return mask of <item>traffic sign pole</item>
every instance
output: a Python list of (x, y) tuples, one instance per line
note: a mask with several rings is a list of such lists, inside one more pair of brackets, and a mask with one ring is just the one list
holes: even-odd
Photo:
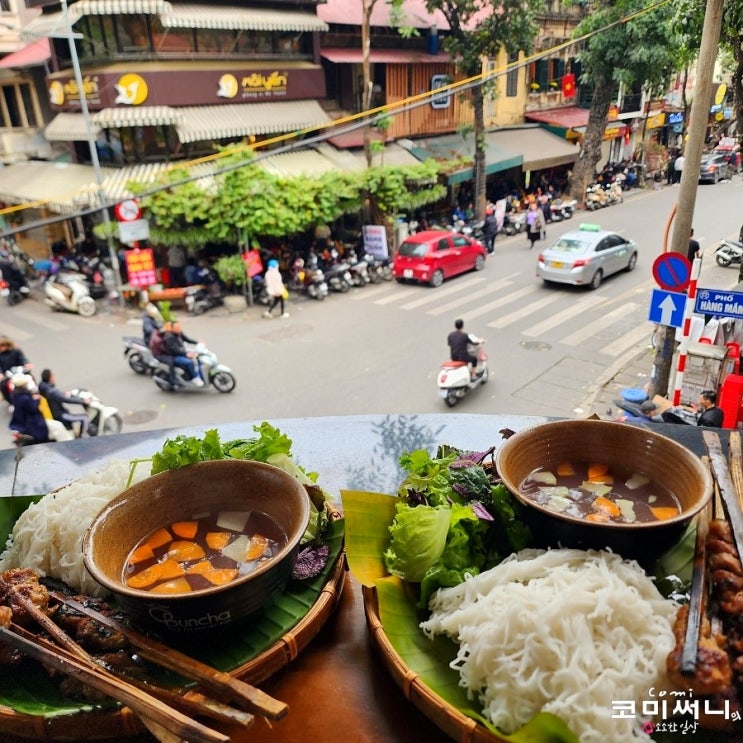
[(691, 276), (688, 288), (687, 300), (685, 308), (684, 321), (682, 329), (682, 335), (678, 353), (677, 370), (675, 375), (673, 396), (672, 403), (676, 406), (681, 404), (681, 392), (686, 363), (689, 341), (691, 330), (691, 322), (694, 309), (698, 279), (701, 267), (701, 258), (696, 256), (693, 261), (691, 271)]

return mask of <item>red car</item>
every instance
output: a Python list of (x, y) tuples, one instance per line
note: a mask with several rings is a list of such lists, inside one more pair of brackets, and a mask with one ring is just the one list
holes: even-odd
[(434, 287), (440, 286), (446, 278), (471, 270), (480, 270), (484, 267), (487, 251), (483, 244), (476, 240), (458, 233), (431, 230), (421, 232), (410, 236), (402, 243), (394, 259), (393, 272), (397, 281), (402, 282), (408, 280), (427, 283)]

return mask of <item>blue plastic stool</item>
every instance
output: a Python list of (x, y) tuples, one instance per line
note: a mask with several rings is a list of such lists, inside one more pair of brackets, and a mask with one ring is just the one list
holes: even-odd
[(623, 400), (634, 403), (641, 403), (647, 400), (648, 396), (644, 389), (637, 388), (625, 388), (620, 393)]

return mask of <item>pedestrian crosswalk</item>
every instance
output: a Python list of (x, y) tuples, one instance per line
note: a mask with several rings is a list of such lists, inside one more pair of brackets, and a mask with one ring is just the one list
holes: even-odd
[(523, 273), (518, 272), (494, 279), (480, 273), (456, 278), (436, 289), (391, 283), (360, 289), (349, 296), (350, 300), (396, 309), (408, 313), (417, 312), (436, 317), (464, 316), (471, 328), (472, 321), (479, 320), (479, 325), (498, 330), (508, 329), (529, 340), (537, 340), (577, 348), (589, 345), (608, 357), (616, 357), (639, 345), (650, 336), (652, 325), (647, 319), (648, 306), (642, 302), (644, 283), (648, 283), (647, 293), (650, 297), (650, 282), (645, 282), (618, 296), (604, 285), (601, 290), (582, 292), (573, 288), (547, 288)]

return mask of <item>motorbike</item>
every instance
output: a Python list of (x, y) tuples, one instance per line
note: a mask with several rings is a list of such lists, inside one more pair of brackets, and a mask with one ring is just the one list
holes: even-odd
[(150, 362), (154, 359), (149, 348), (144, 342), (143, 337), (129, 336), (123, 337), (124, 349), (124, 355), (130, 368), (136, 373), (142, 375), (150, 373), (152, 370)]
[(446, 360), (441, 366), (437, 379), (439, 395), (445, 402), (448, 407), (454, 407), (460, 399), (467, 395), (479, 386), (485, 384), (488, 380), (488, 370), (487, 355), (481, 343), (475, 346), (475, 354), (478, 360), (474, 375), (470, 372), (467, 362)]
[(550, 207), (552, 215), (552, 221), (560, 221), (570, 219), (573, 215), (575, 207), (577, 204), (577, 200), (564, 201), (559, 198), (550, 203)]
[(4, 297), (9, 305), (13, 306), (24, 300), (30, 293), (30, 288), (27, 283), (25, 277), (19, 270), (8, 263), (0, 262), (0, 296)]
[(224, 305), (224, 296), (219, 282), (215, 282), (208, 286), (199, 285), (187, 288), (184, 298), (185, 304), (188, 311), (195, 315), (202, 315), (210, 309)]
[(149, 363), (154, 382), (161, 389), (165, 391), (190, 390), (201, 392), (208, 390), (212, 384), (219, 393), (229, 393), (236, 387), (236, 380), (230, 368), (219, 362), (217, 356), (202, 343), (192, 344), (187, 344), (187, 348), (195, 352), (198, 368), (204, 384), (199, 386), (191, 380), (187, 379), (184, 370), (177, 367), (175, 369), (176, 384), (172, 385), (170, 379), (170, 369), (168, 363), (152, 357)]
[(586, 208), (591, 211), (608, 206), (609, 204), (609, 196), (607, 191), (598, 183), (587, 186), (585, 201)]
[(86, 278), (83, 274), (70, 271), (60, 271), (47, 279), (44, 284), (45, 303), (53, 309), (77, 313), (84, 317), (90, 317), (94, 315), (97, 309), (95, 300), (91, 297)]
[(89, 419), (86, 429), (86, 433), (89, 437), (117, 434), (121, 433), (123, 423), (118, 408), (103, 403), (95, 394), (84, 388), (70, 389), (70, 395), (86, 400), (85, 412)]
[(720, 243), (715, 251), (715, 257), (717, 264), (723, 267), (727, 267), (735, 264), (740, 265), (743, 255), (743, 243), (733, 240), (721, 239)]
[(337, 292), (346, 293), (350, 289), (353, 284), (353, 280), (348, 263), (344, 261), (340, 261), (338, 251), (333, 249), (330, 254), (330, 258), (324, 263), (323, 270), (324, 275), (330, 289)]
[(367, 263), (369, 273), (370, 281), (376, 284), (382, 281), (390, 281), (393, 279), (392, 262), (392, 258), (385, 258), (377, 257), (368, 253), (364, 255), (364, 259)]
[(323, 301), (328, 294), (328, 286), (323, 271), (316, 267), (315, 268), (305, 267), (305, 261), (299, 257), (294, 260), (287, 286), (290, 290), (305, 293), (311, 298)]
[(349, 271), (351, 275), (354, 286), (362, 287), (370, 283), (371, 279), (370, 278), (367, 262), (363, 259), (359, 259), (354, 249), (348, 252), (348, 257)]
[(526, 212), (516, 213), (511, 212), (505, 214), (499, 234), (505, 234), (507, 237), (524, 231), (525, 226)]

